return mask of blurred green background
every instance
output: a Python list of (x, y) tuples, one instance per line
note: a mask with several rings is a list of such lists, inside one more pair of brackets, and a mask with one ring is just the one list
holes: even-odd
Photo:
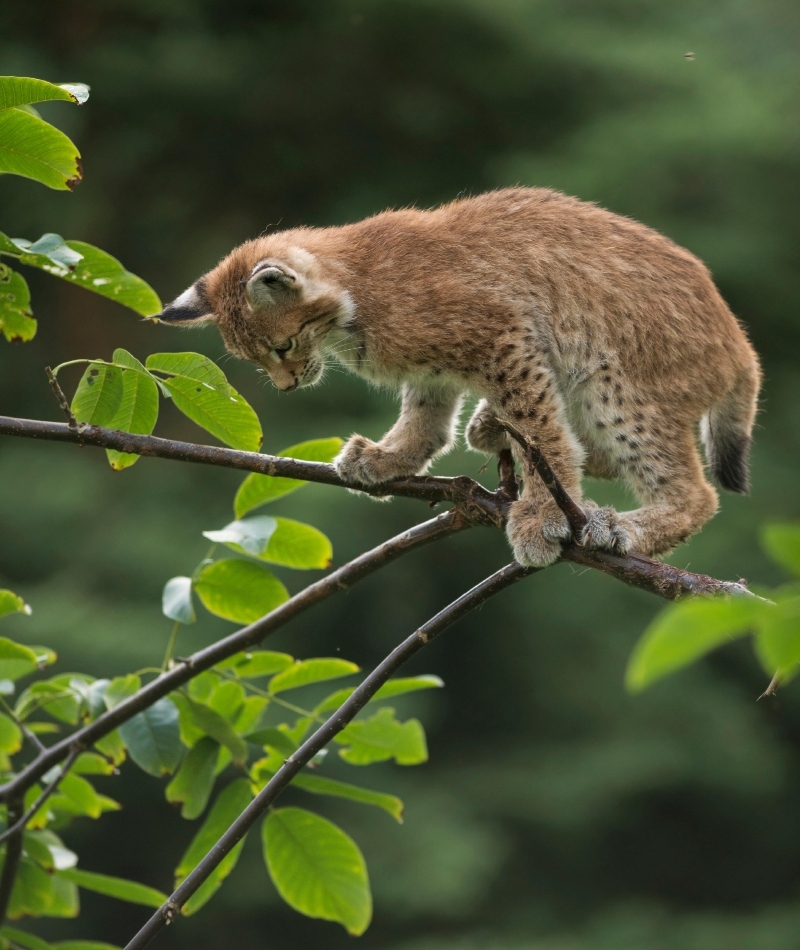
[[(657, 227), (704, 259), (764, 359), (766, 382), (754, 453), (752, 498), (725, 497), (718, 517), (672, 560), (697, 571), (772, 584), (781, 580), (757, 547), (759, 524), (797, 516), (800, 253), (800, 7), (795, 1), (517, 0), (163, 0), (30, 1), (0, 5), (0, 73), (90, 83), (93, 96), (83, 108), (47, 103), (41, 112), (71, 135), (84, 153), (85, 182), (71, 195), (8, 176), (0, 180), (3, 231), (32, 239), (48, 229), (95, 243), (116, 255), (169, 300), (237, 243), (269, 227), (348, 222), (388, 207), (435, 204), (457, 195), (517, 183), (554, 186)], [(431, 762), (422, 768), (371, 768), (363, 780), (406, 798), (406, 825), (354, 805), (314, 801), (354, 836), (368, 857), (376, 900), (375, 920), (360, 946), (394, 950), (789, 950), (800, 947), (800, 702), (793, 686), (772, 703), (754, 703), (767, 681), (744, 642), (632, 699), (621, 678), (630, 647), (661, 604), (602, 576), (560, 565), (492, 601), (416, 658), (412, 671), (441, 674), (448, 688), (407, 698), (400, 711), (421, 716), (429, 732)], [(0, 584), (22, 592), (35, 611), (5, 624), (4, 634), (56, 647), (60, 667), (110, 676), (160, 661), (170, 628), (158, 609), (164, 580), (190, 571), (207, 549), (200, 532), (230, 521), (237, 474), (149, 459), (115, 475), (97, 450), (3, 439), (0, 445)], [(301, 656), (341, 654), (367, 667), (449, 599), (509, 559), (501, 534), (478, 529), (409, 557), (282, 632), (271, 644)], [(42, 367), (72, 358), (190, 348), (223, 358), (214, 329), (191, 332), (150, 325), (100, 298), (31, 271), (39, 335), (30, 345), (0, 347), (0, 413), (59, 419)], [(197, 826), (177, 819), (156, 782), (129, 766), (102, 790), (123, 801), (123, 811), (66, 831), (87, 869), (120, 874), (169, 890), (172, 869)], [(267, 877), (254, 835), (227, 886), (203, 912), (171, 928), (158, 944), (175, 948), (353, 946), (337, 926), (301, 918), (280, 903)], [(286, 396), (267, 388), (251, 366), (224, 359), (222, 366), (262, 417), (266, 452), (306, 439), (358, 431), (377, 438), (394, 418), (395, 400), (337, 373), (321, 388)], [(279, 502), (278, 513), (309, 520), (330, 534), (337, 564), (429, 513), (409, 500), (380, 505), (319, 485)], [(81, 920), (37, 924), (42, 935), (126, 941), (147, 911), (85, 894)], [(182, 633), (177, 651), (186, 653), (234, 628), (208, 618)], [(202, 441), (207, 436), (165, 408), (158, 433)], [(459, 451), (436, 465), (439, 474), (479, 473), (480, 457)], [(613, 488), (593, 485), (593, 497), (625, 501)], [(295, 591), (307, 577), (295, 573), (286, 580)]]

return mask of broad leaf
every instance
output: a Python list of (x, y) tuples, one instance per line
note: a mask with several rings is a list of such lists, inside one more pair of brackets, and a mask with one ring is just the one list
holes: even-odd
[(697, 660), (715, 648), (745, 634), (756, 619), (768, 605), (754, 598), (738, 597), (731, 599), (702, 599), (686, 600), (670, 605), (657, 616), (634, 647), (626, 672), (626, 686), (636, 693), (659, 679)]
[(217, 665), (214, 669), (228, 669), (241, 678), (256, 678), (274, 674), (286, 669), (294, 663), (294, 658), (288, 654), (271, 651), (255, 651), (251, 653), (239, 653)]
[[(26, 604), (22, 598), (7, 589), (0, 589), (0, 617), (4, 616), (11, 613), (20, 612), (30, 615), (31, 611), (30, 606)], [(0, 669), (0, 678), (6, 678), (1, 668)], [(0, 654), (0, 659), (2, 658), (2, 654)]]
[(249, 555), (258, 556), (263, 554), (270, 540), (278, 525), (278, 520), (267, 516), (262, 516), (244, 520), (238, 520), (230, 523), (220, 530), (202, 532), (203, 536), (215, 543), (226, 544)]
[(266, 747), (270, 747), (276, 750), (285, 756), (292, 755), (297, 749), (297, 745), (283, 732), (279, 729), (272, 727), (263, 727), (249, 734), (245, 737), (249, 742)]
[(66, 847), (61, 839), (52, 830), (26, 830), (24, 834), (24, 846), (26, 853), (47, 870), (64, 870), (74, 867), (78, 860), (77, 855)]
[(143, 770), (156, 777), (173, 772), (180, 762), (183, 750), (181, 742), (178, 721), (178, 712), (173, 702), (165, 696), (145, 710), (118, 727), (118, 731), (126, 746), (131, 757)]
[[(107, 424), (108, 428), (136, 434), (150, 435), (155, 427), (158, 415), (158, 389), (156, 383), (138, 360), (124, 349), (115, 349), (113, 356), (113, 362), (130, 368), (123, 371), (121, 400), (113, 417)], [(109, 449), (106, 454), (113, 469), (121, 470), (130, 466), (138, 460), (139, 456), (133, 453), (125, 453)]]
[(313, 813), (297, 808), (281, 808), (271, 812), (261, 826), (265, 860), (271, 877), (280, 894), (289, 905), (307, 916), (340, 922), (351, 935), (360, 935), (366, 930), (371, 920), (372, 903), (366, 864), (355, 842), (333, 823)]
[(796, 675), (800, 661), (800, 597), (792, 597), (779, 602), (770, 609), (763, 612), (758, 624), (758, 634), (755, 639), (756, 651), (769, 676), (778, 670), (784, 682)]
[[(252, 473), (242, 483), (235, 497), (234, 510), (237, 518), (258, 507), (294, 491), (308, 483), (303, 480)], [(344, 441), (335, 437), (304, 442), (290, 447), (280, 452), (278, 456), (295, 458), (300, 460), (330, 463), (340, 450)]]
[(21, 238), (8, 238), (3, 234), (0, 243), (0, 253), (14, 254), (20, 261), (30, 266), (34, 266), (60, 277), (63, 270), (73, 270), (82, 258), (81, 254), (69, 247), (61, 236), (55, 233), (48, 232), (34, 242)]
[(8, 911), (10, 919), (18, 919), (23, 916), (75, 917), (78, 913), (79, 907), (78, 895), (76, 886), (54, 874), (49, 874), (30, 860), (23, 858), (16, 878)]
[(26, 342), (34, 337), (37, 329), (37, 321), (33, 318), (30, 306), (30, 293), (26, 282), (22, 275), (3, 264), (0, 264), (0, 330), (8, 342)]
[(235, 448), (257, 452), (262, 442), (261, 425), (255, 413), (243, 397), (230, 386), (221, 370), (208, 358), (196, 353), (160, 353), (149, 356), (146, 362), (147, 370), (164, 374), (162, 381), (177, 407), (192, 420), (225, 443)]
[(166, 790), (166, 800), (173, 804), (181, 804), (181, 816), (186, 819), (195, 819), (205, 810), (214, 782), (216, 766), (220, 748), (219, 742), (206, 735), (198, 741), (187, 753), (178, 771)]
[(767, 525), (762, 532), (762, 543), (768, 554), (787, 571), (796, 576), (800, 576), (800, 524), (777, 524)]
[(415, 765), (426, 761), (428, 756), (424, 731), (419, 721), (415, 719), (402, 723), (395, 718), (395, 710), (386, 706), (370, 718), (352, 722), (334, 738), (336, 742), (349, 747), (340, 751), (340, 757), (352, 765), (363, 765), (393, 759), (400, 765)]
[(14, 944), (29, 950), (53, 950), (52, 945), (38, 937), (10, 927), (4, 927), (0, 932), (0, 937), (10, 941)]
[(312, 793), (337, 797), (375, 806), (386, 811), (399, 822), (403, 820), (403, 801), (396, 796), (367, 789), (355, 785), (328, 778), (302, 772), (292, 780), (292, 785)]
[(17, 108), (0, 111), (0, 173), (10, 173), (33, 179), (51, 188), (59, 190), (71, 190), (82, 180), (80, 155), (76, 147), (66, 135), (39, 117)]
[(333, 553), (331, 542), (322, 532), (312, 526), (289, 519), (280, 517), (275, 519), (277, 526), (266, 547), (260, 555), (262, 560), (297, 569), (324, 569), (330, 567)]
[[(96, 820), (108, 808), (104, 807), (103, 799), (88, 781), (79, 775), (70, 772), (62, 777), (59, 783), (57, 791), (50, 799), (51, 806), (62, 807), (75, 814), (85, 815)], [(61, 770), (61, 765), (44, 775), (44, 780), (48, 782), (53, 781), (58, 775)]]
[(194, 579), (194, 589), (205, 607), (213, 614), (238, 623), (249, 624), (270, 612), (288, 599), (288, 592), (283, 584), (265, 568), (254, 562), (236, 559), (222, 559), (203, 566)]
[[(253, 798), (249, 782), (245, 779), (238, 779), (226, 787), (217, 798), (209, 814), (183, 856), (176, 870), (175, 887), (179, 885), (214, 846), (222, 835), (244, 810)], [(213, 895), (234, 868), (244, 843), (243, 838), (225, 857), (183, 909), (183, 914), (190, 915), (200, 909)]]
[(132, 903), (153, 907), (159, 907), (168, 899), (166, 895), (155, 889), (129, 880), (72, 868), (58, 872), (60, 876), (84, 889)]
[(31, 648), (24, 646), (4, 637), (0, 637), (0, 679), (6, 679), (14, 681), (35, 671), (38, 667), (37, 655)]
[(360, 667), (349, 661), (337, 658), (317, 658), (308, 660), (298, 661), (272, 678), (269, 685), (270, 692), (276, 693), (323, 681), (344, 677), (360, 671)]
[(89, 365), (82, 376), (72, 402), (72, 411), (79, 422), (105, 427), (113, 420), (121, 404), (123, 396), (123, 370), (105, 363), (97, 362)]
[(106, 708), (110, 710), (124, 700), (135, 694), (141, 687), (141, 678), (136, 674), (128, 674), (124, 676), (116, 677), (110, 681), (103, 694), (103, 698)]
[(192, 589), (192, 581), (190, 577), (179, 576), (171, 579), (165, 585), (162, 596), (162, 611), (166, 617), (184, 624), (190, 624), (196, 622), (196, 616), (193, 605), (191, 593)]
[(0, 110), (44, 101), (59, 100), (79, 104), (85, 103), (89, 96), (89, 87), (81, 83), (66, 83), (57, 85), (35, 78), (8, 76), (1, 76), (0, 81)]

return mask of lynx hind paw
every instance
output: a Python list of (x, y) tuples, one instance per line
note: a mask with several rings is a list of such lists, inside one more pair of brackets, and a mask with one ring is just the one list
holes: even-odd
[(333, 464), (343, 481), (356, 485), (378, 485), (396, 478), (417, 474), (420, 467), (416, 460), (405, 459), (401, 454), (387, 451), (378, 444), (360, 435), (354, 435), (345, 444), (337, 457), (333, 460)]
[(630, 533), (623, 523), (621, 515), (610, 507), (600, 507), (592, 502), (584, 502), (584, 509), (588, 519), (586, 526), (582, 530), (580, 541), (581, 545), (588, 548), (604, 550), (621, 555), (629, 553), (633, 547), (633, 539)]
[(508, 447), (508, 438), (506, 433), (491, 414), (479, 414), (472, 418), (465, 431), (465, 436), (468, 446), (474, 450), (488, 455), (497, 454), (503, 449)]
[(557, 561), (561, 554), (561, 544), (572, 537), (571, 529), (564, 515), (551, 499), (537, 505), (526, 499), (522, 499), (512, 504), (508, 518), (507, 535), (516, 559), (520, 564), (537, 567), (545, 567)]

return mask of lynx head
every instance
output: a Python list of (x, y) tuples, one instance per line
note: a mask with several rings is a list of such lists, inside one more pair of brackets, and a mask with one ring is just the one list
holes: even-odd
[(236, 249), (215, 268), (199, 279), (164, 309), (158, 318), (163, 322), (191, 325), (212, 321), (217, 324), (228, 352), (263, 367), (278, 390), (286, 392), (318, 382), (324, 370), (324, 345), (331, 334), (348, 326), (353, 320), (353, 305), (349, 295), (336, 281), (325, 277), (322, 266), (314, 255), (273, 235), (243, 245)]

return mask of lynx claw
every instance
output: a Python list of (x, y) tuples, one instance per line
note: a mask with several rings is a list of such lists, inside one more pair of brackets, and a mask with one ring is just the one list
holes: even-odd
[(561, 554), (561, 543), (570, 539), (572, 535), (570, 527), (565, 517), (558, 507), (550, 500), (537, 505), (526, 498), (512, 503), (508, 518), (507, 535), (516, 559), (520, 564), (537, 567), (545, 567), (557, 561)]
[(600, 507), (592, 502), (584, 502), (584, 508), (588, 521), (581, 533), (580, 544), (586, 548), (604, 550), (621, 555), (629, 553), (633, 547), (633, 541), (629, 532), (623, 524), (620, 516), (612, 507)]
[(354, 435), (349, 439), (333, 462), (334, 467), (344, 482), (355, 485), (378, 485), (393, 479), (418, 474), (420, 466), (416, 462), (403, 457), (402, 455), (385, 450), (378, 444), (360, 435)]

